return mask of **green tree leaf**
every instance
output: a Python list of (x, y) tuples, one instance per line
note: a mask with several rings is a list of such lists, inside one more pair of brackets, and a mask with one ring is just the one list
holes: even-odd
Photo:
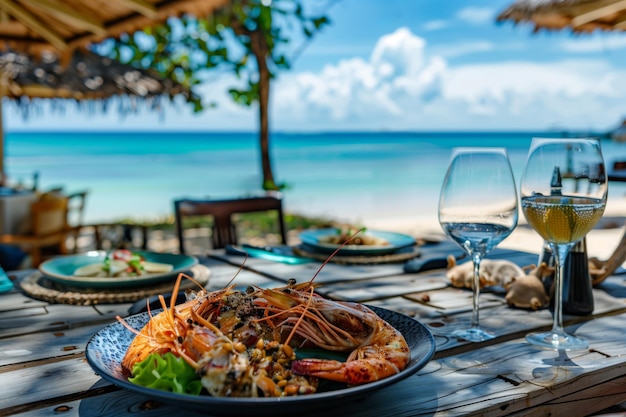
[[(209, 16), (185, 16), (169, 19), (166, 23), (147, 28), (133, 35), (124, 35), (114, 42), (109, 56), (128, 64), (157, 71), (161, 76), (170, 78), (185, 86), (196, 86), (212, 71), (219, 70), (233, 73), (242, 80), (245, 87), (231, 88), (229, 93), (234, 102), (246, 106), (259, 102), (260, 120), (259, 139), (262, 152), (263, 189), (270, 190), (281, 189), (286, 184), (278, 184), (274, 181), (268, 148), (269, 136), (268, 110), (269, 102), (269, 84), (279, 69), (290, 69), (293, 50), (299, 52), (300, 48), (293, 48), (299, 33), (307, 42), (319, 30), (331, 22), (325, 15), (308, 16), (301, 0), (232, 0), (223, 7), (216, 10)], [(191, 92), (185, 97), (196, 113), (215, 106), (215, 102), (203, 103), (201, 98)], [(330, 5), (338, 0), (326, 0)]]

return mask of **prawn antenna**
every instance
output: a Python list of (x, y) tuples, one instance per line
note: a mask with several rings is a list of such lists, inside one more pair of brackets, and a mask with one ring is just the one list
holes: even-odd
[(366, 230), (366, 228), (364, 227), (358, 230), (353, 234), (336, 249), (332, 252), (329, 256), (318, 269), (310, 281), (310, 283), (314, 283), (313, 282), (318, 275), (325, 266), (343, 247), (353, 240), (354, 240), (357, 235), (362, 232)]
[(233, 282), (239, 274), (244, 268), (244, 266), (249, 257), (248, 253), (246, 251), (245, 256), (245, 257), (238, 270), (235, 274), (224, 287), (224, 289), (228, 288)]

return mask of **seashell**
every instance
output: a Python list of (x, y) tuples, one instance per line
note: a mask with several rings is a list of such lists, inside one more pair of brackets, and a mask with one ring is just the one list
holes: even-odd
[[(496, 260), (486, 259), (481, 262), (479, 274), (480, 272), (480, 276), (479, 280), (481, 288), (489, 286), (499, 286), (506, 287), (515, 277), (519, 277), (525, 275), (524, 270), (516, 264), (507, 260)], [(471, 288), (473, 277), (473, 263), (469, 261), (456, 266), (456, 259), (452, 256), (448, 256), (448, 270), (446, 275), (450, 280), (453, 286), (459, 288)]]

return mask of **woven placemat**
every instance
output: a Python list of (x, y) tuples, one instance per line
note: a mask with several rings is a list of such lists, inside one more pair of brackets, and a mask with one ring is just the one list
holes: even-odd
[[(390, 263), (403, 262), (416, 257), (420, 255), (420, 250), (418, 246), (411, 246), (413, 247), (403, 249), (393, 253), (377, 255), (342, 255), (338, 254), (332, 257), (329, 262), (340, 264), (373, 264)], [(316, 252), (306, 247), (299, 245), (292, 248), (294, 254), (310, 258), (321, 261), (325, 261), (329, 256), (329, 254)]]
[[(154, 295), (171, 293), (173, 288), (175, 278), (162, 283), (147, 286), (112, 289), (94, 289), (71, 287), (52, 281), (38, 271), (36, 271), (21, 280), (18, 284), (23, 292), (30, 297), (52, 303), (79, 305), (89, 305), (134, 302)], [(203, 265), (196, 265), (187, 273), (201, 285), (207, 285), (210, 275), (210, 269)], [(182, 279), (179, 289), (198, 288), (195, 283), (187, 279)]]

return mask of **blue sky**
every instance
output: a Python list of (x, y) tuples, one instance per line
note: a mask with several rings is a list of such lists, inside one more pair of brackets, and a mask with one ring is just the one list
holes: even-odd
[[(599, 131), (615, 128), (626, 115), (626, 33), (597, 33), (590, 35), (573, 35), (568, 31), (534, 33), (528, 24), (496, 23), (496, 16), (513, 0), (338, 0), (328, 11), (331, 22), (300, 54), (289, 72), (281, 72), (272, 86), (270, 127), (275, 131), (400, 130), (534, 130), (555, 129)], [(12, 106), (5, 105), (4, 115), (6, 131), (39, 130), (257, 130), (257, 111), (234, 105), (224, 91), (238, 82), (232, 77), (224, 74), (212, 78), (197, 91), (206, 99), (218, 102), (218, 108), (194, 115), (190, 107), (180, 103), (167, 107), (160, 113), (144, 110), (122, 116), (114, 105), (104, 114), (77, 111), (69, 105), (63, 114), (45, 109), (25, 120)]]

